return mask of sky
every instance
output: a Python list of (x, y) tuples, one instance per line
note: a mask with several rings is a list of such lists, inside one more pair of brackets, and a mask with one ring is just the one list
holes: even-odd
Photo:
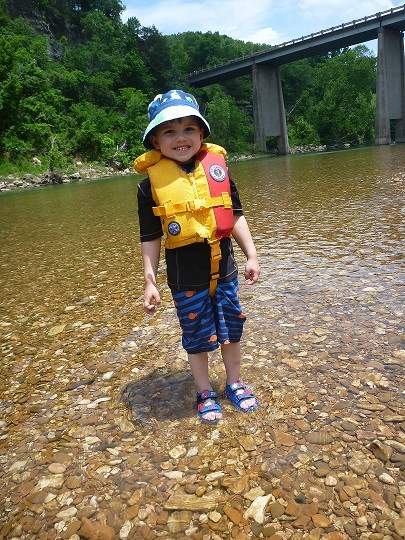
[[(166, 35), (189, 31), (214, 32), (247, 42), (275, 45), (344, 23), (380, 12), (404, 5), (404, 1), (372, 0), (205, 0), (121, 0), (126, 9), (121, 16), (124, 22), (130, 17), (136, 17), (142, 26), (149, 27), (154, 25), (161, 34)], [(365, 43), (370, 50), (376, 51), (376, 40)]]

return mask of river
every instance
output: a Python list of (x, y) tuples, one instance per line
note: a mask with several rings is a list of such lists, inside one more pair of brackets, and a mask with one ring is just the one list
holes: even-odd
[[(3, 465), (15, 471), (14, 475), (3, 472), (3, 481), (13, 496), (2, 500), (3, 509), (13, 518), (9, 536), (4, 534), (11, 520), (1, 521), (3, 538), (42, 538), (71, 538), (63, 534), (73, 518), (79, 523), (91, 489), (86, 483), (98, 478), (102, 494), (95, 518), (112, 526), (118, 532), (123, 525), (120, 515), (127, 507), (129, 474), (124, 464), (134, 458), (130, 447), (138, 445), (138, 462), (146, 466), (143, 482), (159, 476), (159, 464), (167, 458), (168, 444), (161, 427), (181, 444), (195, 446), (193, 400), (194, 389), (179, 342), (180, 337), (161, 265), (163, 305), (154, 319), (147, 318), (141, 310), (142, 276), (136, 207), (136, 186), (142, 176), (132, 175), (0, 194), (1, 334), (1, 433)], [(260, 282), (253, 288), (241, 282), (240, 296), (247, 318), (244, 342), (244, 378), (255, 387), (263, 404), (255, 430), (257, 452), (262, 439), (262, 455), (280, 447), (278, 435), (291, 431), (283, 409), (315, 422), (311, 430), (334, 429), (333, 403), (341, 403), (347, 418), (361, 426), (362, 433), (373, 429), (372, 414), (382, 414), (380, 421), (405, 426), (402, 392), (404, 385), (403, 284), (405, 145), (388, 146), (250, 160), (230, 164), (259, 255), (262, 272)], [(36, 476), (49, 477), (46, 467), (63, 448), (78, 458), (61, 460), (64, 477), (80, 477), (72, 501), (45, 505), (46, 496), (32, 502), (28, 532), (21, 524), (24, 490), (36, 485)], [(238, 428), (223, 421), (223, 434), (239, 437), (249, 432), (245, 418)], [(287, 443), (288, 457), (280, 458), (285, 471), (300, 454)], [(112, 517), (108, 501), (118, 486), (121, 504)], [(133, 538), (147, 538), (133, 533), (144, 521), (138, 516), (130, 519)], [(221, 382), (223, 374), (220, 361), (213, 359), (213, 376)], [(119, 448), (117, 463), (113, 464), (105, 448)], [(63, 483), (46, 488), (60, 495), (68, 489)], [(56, 516), (74, 501), (76, 512)], [(157, 519), (154, 529), (164, 531), (168, 523)], [(173, 393), (184, 395), (180, 407), (173, 400)], [(156, 493), (142, 494), (151, 505)], [(42, 516), (36, 532), (32, 533), (36, 516)], [(244, 259), (237, 248), (237, 258), (242, 268)], [(358, 409), (360, 399), (371, 405)], [(172, 537), (184, 528), (171, 528)], [(112, 477), (122, 480), (110, 486)], [(397, 437), (392, 429), (387, 436)]]

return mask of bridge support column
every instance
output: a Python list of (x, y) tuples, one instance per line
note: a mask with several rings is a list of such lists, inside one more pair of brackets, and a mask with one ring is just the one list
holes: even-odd
[(255, 143), (260, 150), (266, 151), (266, 136), (278, 136), (278, 152), (283, 155), (289, 154), (289, 147), (287, 129), (284, 106), (279, 68), (277, 67), (252, 65), (253, 77), (253, 113), (255, 133)]
[(380, 28), (378, 32), (377, 79), (376, 98), (377, 98), (376, 115), (376, 145), (391, 144), (391, 139), (390, 120), (397, 120), (395, 136), (396, 142), (405, 142), (405, 73), (404, 42), (402, 32), (393, 29), (385, 28)]

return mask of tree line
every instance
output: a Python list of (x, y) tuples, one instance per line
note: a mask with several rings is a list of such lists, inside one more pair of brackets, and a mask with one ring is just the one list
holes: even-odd
[[(66, 167), (72, 158), (102, 162), (118, 161), (128, 166), (136, 156), (144, 151), (141, 141), (147, 122), (146, 113), (147, 105), (156, 94), (177, 87), (194, 93), (212, 129), (212, 140), (224, 145), (231, 153), (254, 152), (252, 109), (252, 80), (249, 75), (196, 90), (188, 82), (189, 73), (267, 48), (268, 45), (240, 41), (215, 32), (186, 32), (168, 36), (162, 35), (156, 27), (143, 27), (134, 16), (124, 23), (121, 18), (124, 8), (120, 0), (0, 0), (0, 165), (7, 163), (22, 167), (36, 156), (54, 167)], [(281, 66), (281, 74), (290, 145), (368, 144), (374, 142), (376, 59), (366, 47), (359, 46)]]

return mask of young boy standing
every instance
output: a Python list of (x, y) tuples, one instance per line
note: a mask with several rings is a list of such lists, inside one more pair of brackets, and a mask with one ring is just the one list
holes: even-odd
[(246, 256), (245, 277), (250, 285), (257, 282), (260, 272), (256, 251), (242, 208), (237, 190), (229, 174), (225, 161), (226, 151), (219, 146), (202, 142), (210, 133), (210, 127), (199, 111), (198, 104), (193, 96), (180, 90), (172, 90), (155, 98), (148, 107), (149, 124), (144, 134), (143, 142), (148, 151), (135, 160), (134, 167), (137, 172), (147, 172), (148, 177), (138, 185), (138, 210), (145, 283), (143, 305), (145, 312), (152, 316), (161, 303), (156, 281), (160, 255), (161, 237), (165, 234), (165, 254), (168, 280), (182, 330), (182, 344), (188, 354), (188, 360), (197, 388), (197, 409), (200, 420), (205, 423), (217, 423), (222, 417), (222, 410), (209, 380), (208, 353), (220, 347), (226, 373), (225, 395), (239, 411), (248, 412), (258, 407), (258, 400), (243, 383), (240, 377), (241, 357), (240, 341), (245, 319), (238, 300), (237, 269), (232, 247), (231, 234)]

